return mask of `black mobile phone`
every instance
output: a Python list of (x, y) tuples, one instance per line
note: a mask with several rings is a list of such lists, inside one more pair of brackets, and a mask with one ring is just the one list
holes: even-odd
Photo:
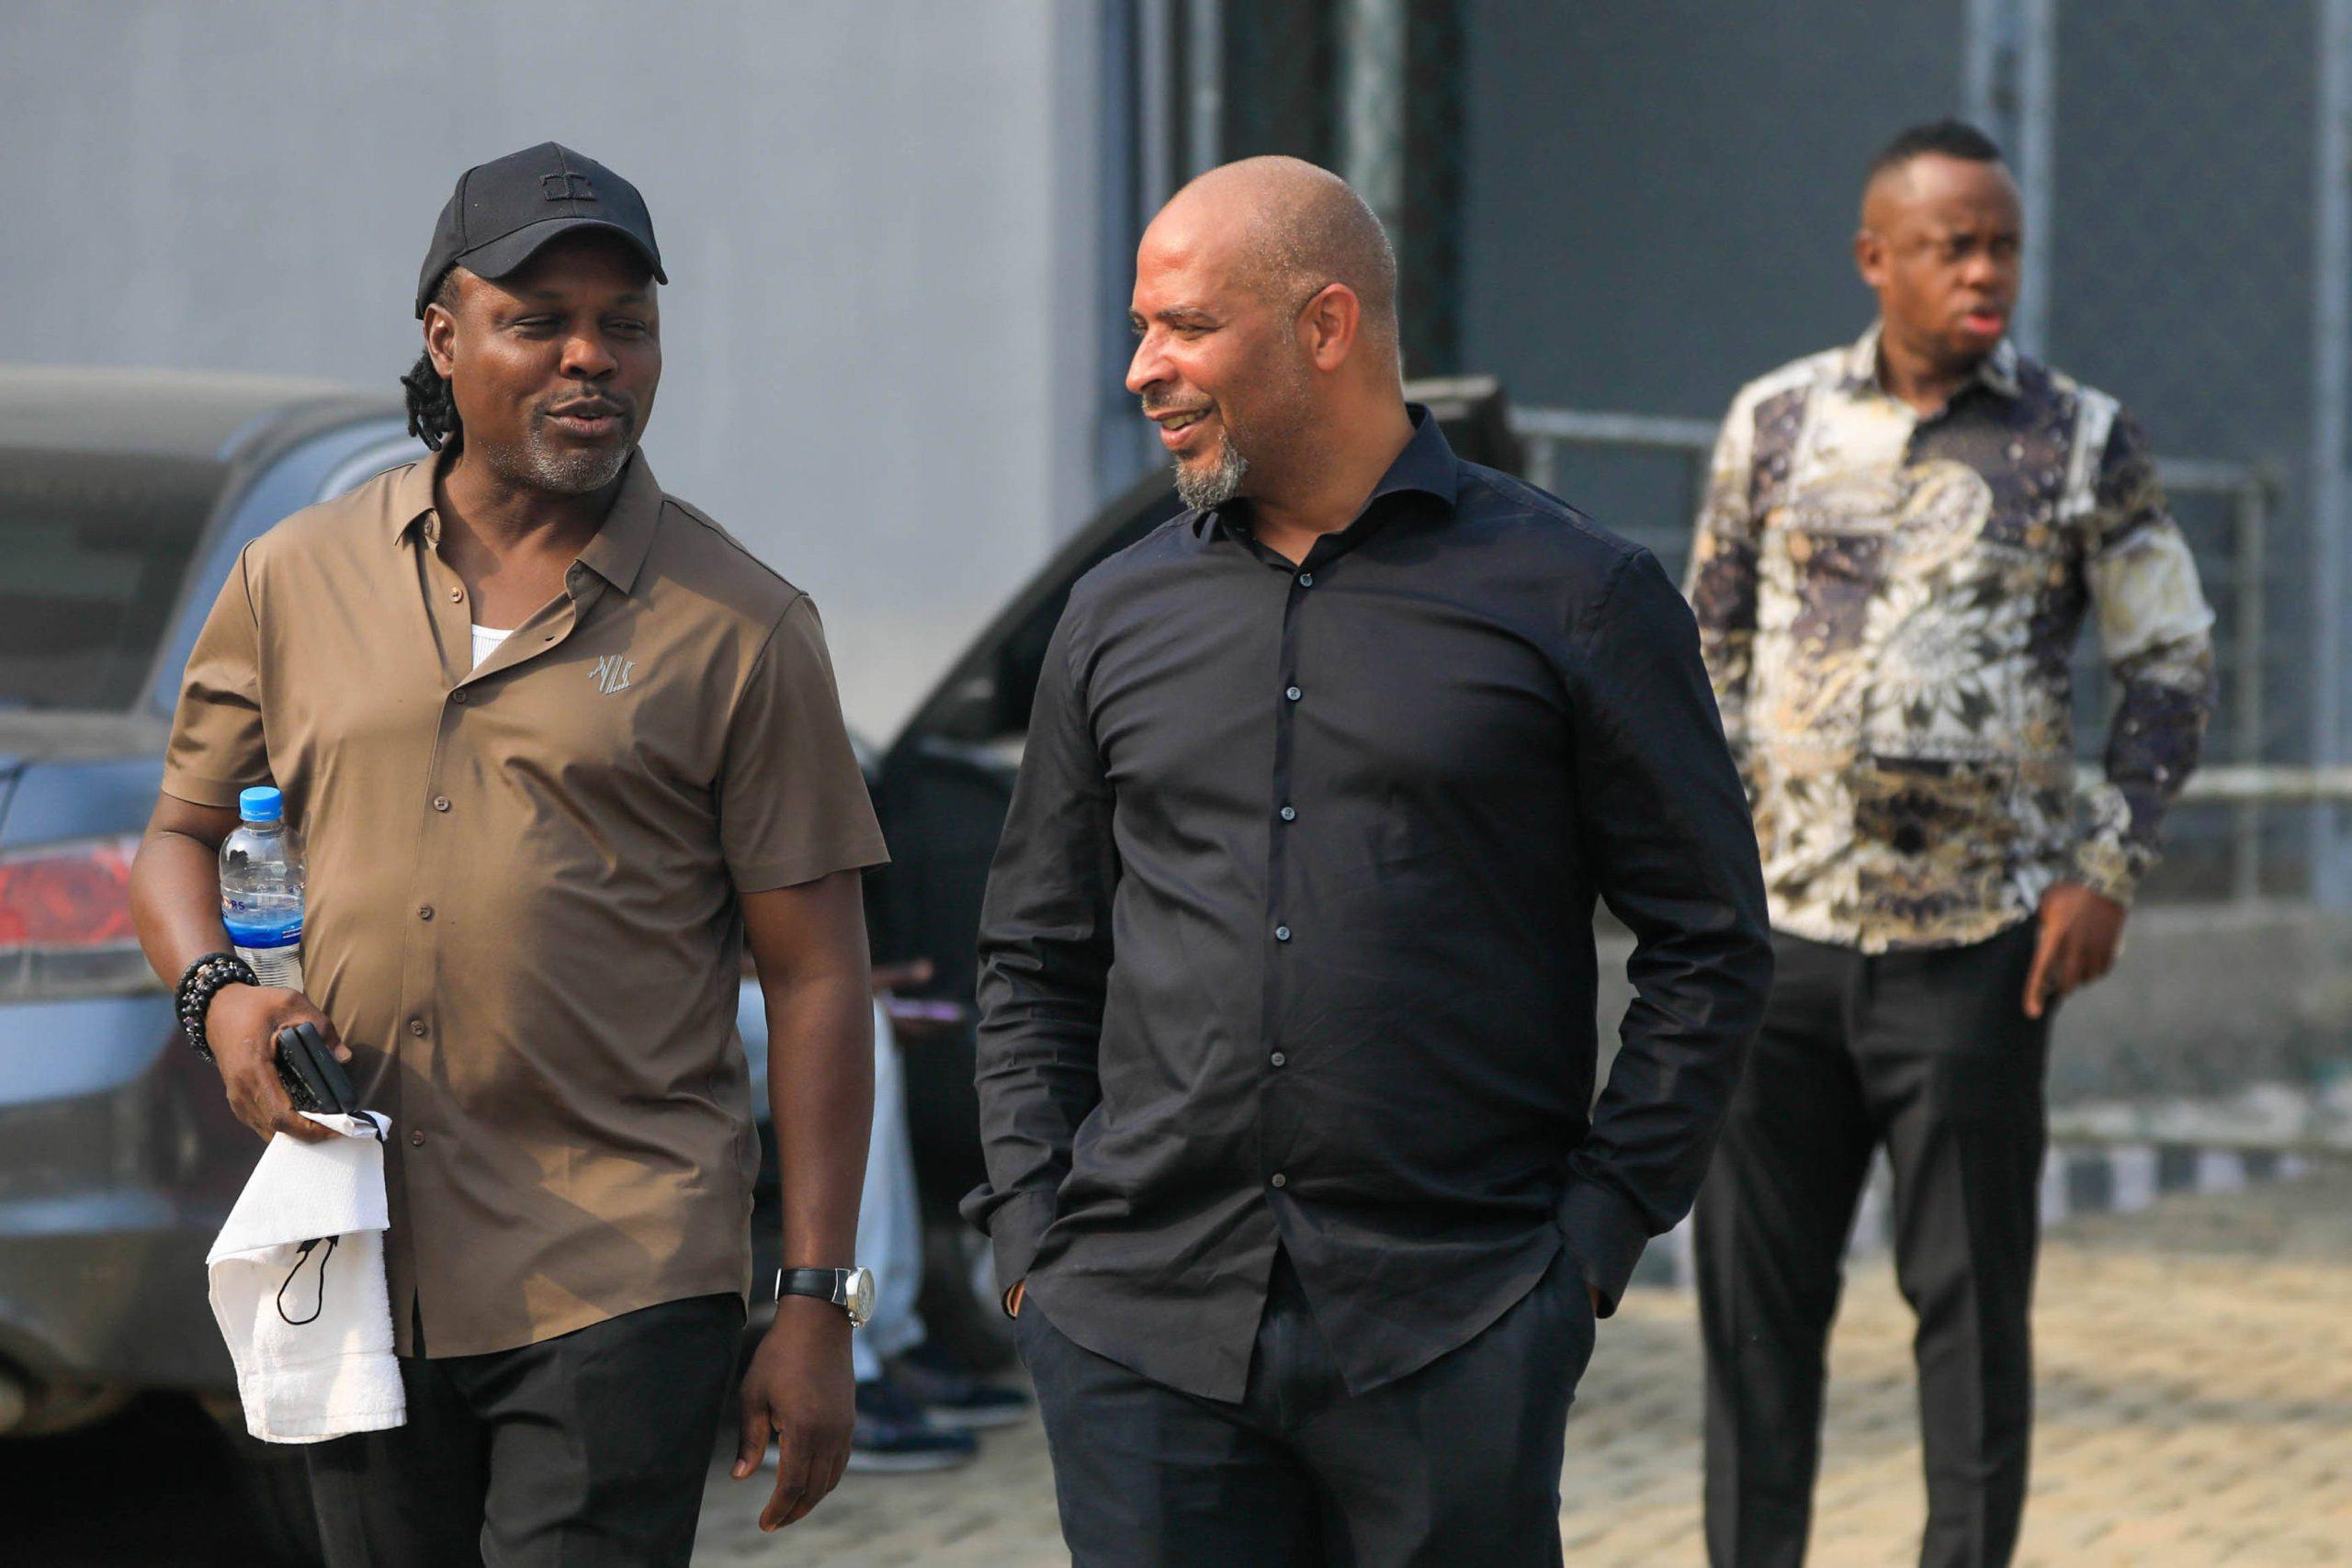
[(281, 1030), (276, 1039), (277, 1071), (297, 1109), (323, 1113), (354, 1113), (358, 1110), (356, 1091), (345, 1068), (326, 1045), (314, 1024), (304, 1022)]

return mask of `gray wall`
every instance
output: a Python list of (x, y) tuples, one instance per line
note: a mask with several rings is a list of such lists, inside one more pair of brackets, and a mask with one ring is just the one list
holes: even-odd
[(853, 721), (881, 739), (929, 678), (1093, 499), (1093, 338), (1057, 330), (1097, 278), (1094, 8), (1038, 0), (656, 5), (614, 0), (137, 3), (6, 0), (0, 28), (0, 360), (310, 373), (388, 388), (417, 352), (410, 300), (433, 219), (463, 167), (543, 139), (562, 140), (628, 175), (648, 196), (673, 283), (662, 298), (668, 371), (645, 446), (665, 486), (705, 507), (824, 607)]
[(1468, 0), (1464, 102), (1464, 366), (1503, 374), (1518, 402), (1717, 417), (1739, 384), (1789, 359), (1856, 335), (1875, 311), (1849, 261), (1862, 165), (1897, 127), (1959, 109), (1962, 78), (1961, 0), (1859, 6), (1850, 0), (1781, 0), (1769, 6), (1674, 0), (1637, 5), (1540, 0)]
[[(2263, 464), (2279, 483), (2267, 532), (2263, 755), (2284, 760), (2309, 756), (2314, 637), (2311, 468), (2314, 353), (2322, 339), (2313, 310), (2314, 186), (2320, 6), (2306, 0), (2162, 0), (2124, 9), (2072, 0), (2058, 8), (2049, 349), (2052, 359), (2124, 399), (2165, 453)], [(2226, 579), (2227, 520), (2211, 504), (2180, 507), (2226, 630), (2239, 608), (2236, 586)], [(2245, 715), (2222, 714), (2225, 737)]]
[[(1716, 419), (1740, 384), (1790, 359), (1856, 336), (1876, 310), (1849, 261), (1862, 167), (1896, 127), (1960, 110), (1963, 72), (1962, 0), (1863, 6), (1838, 0), (1732, 6), (1699, 0), (1596, 5), (1557, 0), (1466, 0), (1463, 367), (1500, 375), (1516, 403)], [(1554, 488), (1608, 526), (1650, 545), (1679, 571), (1696, 500), (1690, 462), (1677, 454), (1565, 453)]]

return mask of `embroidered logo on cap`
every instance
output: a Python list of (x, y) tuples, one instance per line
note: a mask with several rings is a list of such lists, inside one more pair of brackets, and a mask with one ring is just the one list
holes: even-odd
[(544, 198), (549, 201), (574, 200), (596, 200), (595, 193), (587, 176), (582, 173), (548, 174), (540, 177)]

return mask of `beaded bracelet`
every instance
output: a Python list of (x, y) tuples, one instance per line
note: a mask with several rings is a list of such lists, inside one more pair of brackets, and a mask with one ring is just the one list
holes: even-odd
[(176, 1009), (180, 1025), (198, 1055), (209, 1063), (214, 1055), (206, 1037), (206, 1019), (211, 1000), (220, 990), (232, 984), (259, 985), (258, 976), (247, 963), (232, 952), (209, 953), (190, 964), (183, 976), (176, 989)]

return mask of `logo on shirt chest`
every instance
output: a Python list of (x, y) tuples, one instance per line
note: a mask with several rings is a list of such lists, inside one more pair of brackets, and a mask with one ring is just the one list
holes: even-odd
[(618, 654), (599, 656), (590, 671), (592, 682), (602, 694), (611, 695), (630, 688), (636, 662)]

